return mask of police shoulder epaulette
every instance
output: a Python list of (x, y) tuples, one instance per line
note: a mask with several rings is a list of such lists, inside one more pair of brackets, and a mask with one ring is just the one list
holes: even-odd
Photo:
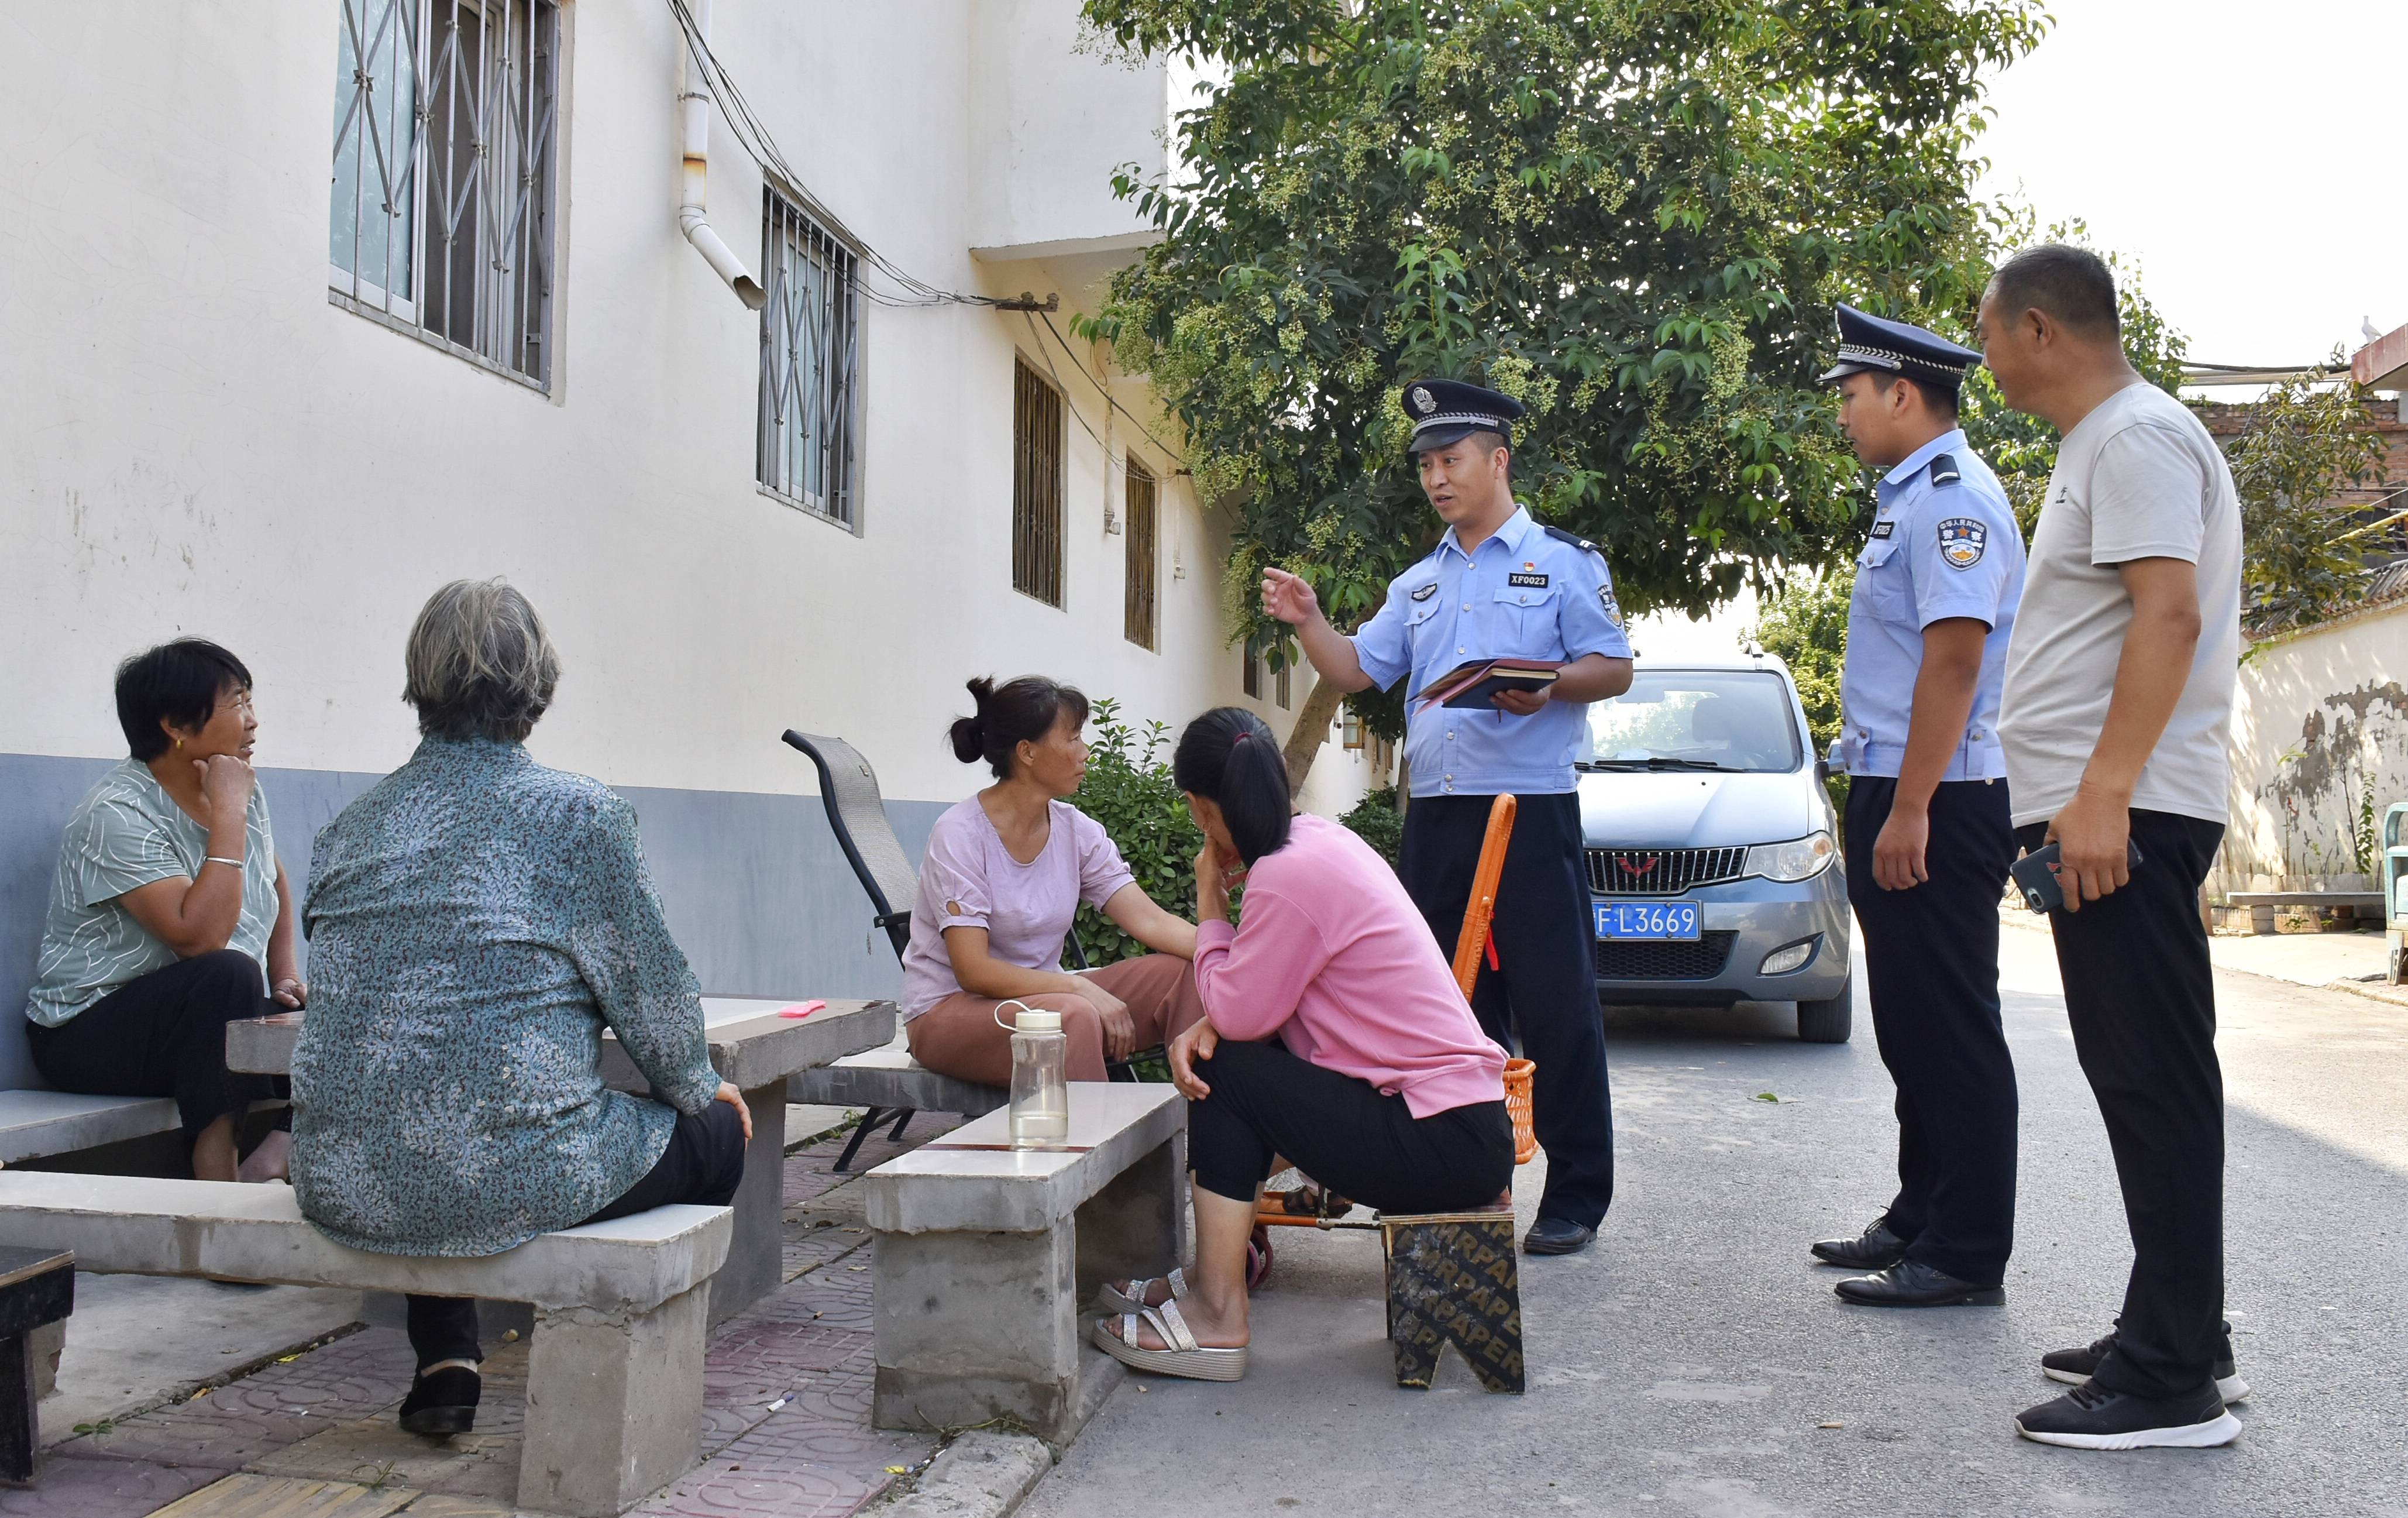
[(1603, 558), (1602, 550), (1595, 543), (1561, 528), (1550, 525), (1541, 527), (1547, 536)]
[(1961, 471), (1951, 455), (1943, 453), (1934, 456), (1929, 467), (1929, 477), (1933, 484), (1943, 484), (1958, 483), (1961, 479)]

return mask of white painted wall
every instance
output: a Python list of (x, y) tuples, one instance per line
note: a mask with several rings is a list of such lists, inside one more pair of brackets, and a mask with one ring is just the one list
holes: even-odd
[[(1162, 654), (1122, 639), (1123, 535), (1103, 531), (1118, 472), (1076, 422), (1068, 426), (1067, 607), (1054, 610), (1010, 589), (1010, 402), (1014, 352), (1044, 341), (1024, 319), (965, 307), (865, 311), (862, 527), (857, 536), (759, 494), (752, 481), (759, 326), (678, 234), (677, 37), (664, 5), (566, 6), (553, 385), (540, 395), (329, 304), (325, 291), (336, 9), (84, 0), (0, 11), (0, 642), (12, 675), (0, 713), (0, 753), (98, 757), (122, 752), (108, 698), (110, 667), (127, 652), (183, 631), (222, 640), (256, 672), (264, 765), (382, 772), (407, 757), (415, 736), (399, 697), (401, 640), (424, 596), (452, 577), (507, 574), (552, 624), (567, 672), (533, 745), (540, 759), (624, 786), (804, 792), (808, 768), (775, 741), (789, 724), (847, 734), (878, 764), (889, 796), (950, 801), (977, 783), (940, 745), (968, 675), (1043, 670), (1173, 723), (1239, 692), (1239, 662), (1219, 630), (1221, 534), (1163, 456)], [(975, 262), (968, 250), (1003, 237), (1025, 245), (1138, 230), (1089, 179), (1151, 138), (1162, 121), (1162, 76), (1067, 51), (1076, 0), (884, 0), (873, 6), (717, 0), (714, 44), (814, 193), (856, 233), (920, 278), (956, 290), (1089, 297), (1110, 260)], [(759, 261), (759, 176), (714, 123), (710, 218), (748, 265)], [(1132, 432), (1055, 350), (1069, 403), (1120, 452)], [(981, 115), (999, 51), (1015, 70), (1011, 131)], [(1095, 152), (1061, 155), (1045, 147), (1075, 126)], [(991, 231), (999, 173), (1007, 232)]]
[(2355, 856), (2352, 833), (2371, 786), (2376, 829), (2386, 807), (2408, 799), (2408, 602), (2395, 602), (2306, 631), (2253, 643), (2240, 668), (2231, 742), (2234, 766), (2229, 824), (2211, 889), (2372, 889)]

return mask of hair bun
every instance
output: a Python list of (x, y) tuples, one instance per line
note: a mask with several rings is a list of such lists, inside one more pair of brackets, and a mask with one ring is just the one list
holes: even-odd
[(984, 756), (986, 745), (984, 717), (994, 695), (994, 681), (987, 677), (973, 677), (966, 683), (974, 702), (976, 715), (957, 719), (949, 728), (950, 744), (958, 762), (975, 763)]

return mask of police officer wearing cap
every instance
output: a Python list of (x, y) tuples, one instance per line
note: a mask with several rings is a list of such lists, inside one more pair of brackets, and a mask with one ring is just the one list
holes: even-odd
[(1839, 387), (1842, 425), (1862, 463), (1879, 470), (1877, 516), (1856, 567), (1842, 676), (1842, 730), (1831, 759), (1850, 775), (1845, 831), (1848, 893), (1862, 933), (1871, 1014), (1882, 1057), (1895, 1082), (1899, 1189), (1885, 1214), (1857, 1237), (1813, 1244), (1824, 1262), (1874, 1273), (1838, 1281), (1837, 1294), (1861, 1306), (1998, 1305), (2012, 1242), (2018, 1102), (1998, 992), (1999, 903), (2015, 850), (1997, 723), (2008, 640), (2025, 576), (2025, 546), (2006, 494), (1957, 426), (1957, 396), (1966, 369), (1982, 356), (1921, 328), (1839, 306), (1840, 362), (1821, 378)]
[(1586, 751), (1586, 703), (1620, 694), (1631, 682), (1630, 652), (1605, 559), (1591, 542), (1535, 521), (1511, 494), (1511, 426), (1525, 410), (1510, 397), (1466, 383), (1428, 378), (1403, 387), (1422, 489), (1447, 526), (1435, 551), (1392, 582), (1383, 606), (1350, 639), (1331, 627), (1306, 581), (1276, 569), (1265, 571), (1266, 613), (1296, 627), (1302, 649), (1322, 678), (1349, 692), (1405, 680), (1409, 702), (1440, 677), (1474, 659), (1513, 658), (1564, 662), (1547, 693), (1500, 692), (1490, 710), (1409, 706), (1406, 750), (1411, 778), (1400, 875), (1446, 956), (1455, 950), (1495, 795), (1514, 793), (1519, 808), (1498, 889), (1492, 936), (1498, 966), (1476, 981), (1473, 1005), (1490, 1036), (1533, 1060), (1534, 1132), (1548, 1156), (1547, 1185), (1524, 1247), (1528, 1253), (1570, 1253), (1589, 1245), (1612, 1200), (1613, 1171), (1606, 1059), (1592, 962), (1592, 922), (1573, 761)]

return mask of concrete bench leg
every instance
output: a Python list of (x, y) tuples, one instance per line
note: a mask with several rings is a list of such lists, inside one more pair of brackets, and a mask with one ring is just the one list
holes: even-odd
[(1186, 1261), (1190, 1252), (1184, 1129), (1127, 1168), (1077, 1210), (1076, 1258), (1079, 1300), (1087, 1302), (1106, 1280), (1159, 1276)]
[(744, 1176), (734, 1202), (734, 1234), (727, 1261), (713, 1280), (711, 1320), (714, 1324), (745, 1309), (778, 1286), (782, 1271), (783, 1171), (786, 1110), (786, 1082), (782, 1080), (743, 1092), (752, 1117), (753, 1135), (747, 1149)]
[(700, 1451), (705, 1333), (712, 1285), (708, 1280), (646, 1311), (538, 1307), (531, 1348), (525, 1424), (517, 1505), (524, 1510), (586, 1518), (611, 1518), (697, 1464)]
[(1008, 1415), (1046, 1438), (1066, 1438), (1077, 1429), (1082, 1340), (1077, 1314), (1074, 1227), (1068, 1220), (1044, 1233), (879, 1233), (874, 1236), (876, 1372), (872, 1422), (882, 1428), (922, 1429), (976, 1424)]

